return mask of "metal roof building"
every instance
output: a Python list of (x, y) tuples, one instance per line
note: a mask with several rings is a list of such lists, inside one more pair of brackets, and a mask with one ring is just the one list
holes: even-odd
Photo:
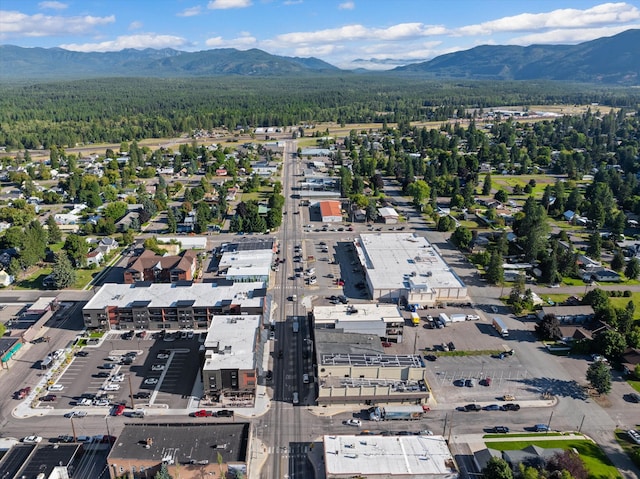
[(340, 436), (324, 435), (324, 456), (327, 479), (345, 479), (354, 477), (405, 479), (457, 479), (459, 475), (457, 466), (443, 436), (362, 436), (348, 435)]

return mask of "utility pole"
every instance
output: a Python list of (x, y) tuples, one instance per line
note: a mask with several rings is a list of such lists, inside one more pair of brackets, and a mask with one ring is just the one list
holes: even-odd
[(578, 429), (578, 432), (581, 432), (582, 427), (585, 419), (586, 418), (586, 414), (585, 416), (584, 414), (582, 420)]
[[(550, 426), (554, 411), (551, 411), (550, 417), (547, 425), (547, 429), (546, 433), (548, 433), (550, 429)], [(584, 421), (584, 418), (583, 419)]]
[(73, 419), (72, 417), (70, 420), (71, 421), (72, 433), (74, 441), (75, 443), (77, 440), (76, 433), (74, 424)]
[(129, 394), (131, 401), (131, 407), (133, 411), (135, 408), (134, 399), (132, 389), (131, 376), (129, 373), (128, 378), (129, 390)]

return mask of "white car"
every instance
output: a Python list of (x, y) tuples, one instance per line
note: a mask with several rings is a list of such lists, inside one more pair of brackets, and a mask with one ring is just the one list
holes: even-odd
[(107, 357), (107, 360), (115, 362), (119, 362), (121, 358), (120, 356), (116, 356), (112, 355)]
[(85, 411), (72, 411), (66, 414), (65, 413), (65, 417), (70, 418), (82, 418), (87, 416), (87, 412)]
[(356, 419), (350, 419), (344, 422), (347, 425), (359, 427), (361, 426), (361, 421)]
[(123, 382), (125, 378), (123, 374), (119, 374), (112, 376), (110, 379), (111, 382)]
[(424, 436), (432, 436), (434, 435), (433, 431), (429, 430), (423, 430), (419, 432), (419, 435)]
[(639, 433), (635, 430), (632, 429), (627, 431), (628, 436), (632, 439), (631, 440), (637, 444), (640, 444), (640, 433)]
[(158, 383), (158, 379), (156, 378), (146, 378), (143, 383), (146, 385), (155, 385)]
[(30, 435), (22, 439), (22, 442), (26, 444), (36, 444), (41, 442), (43, 438), (39, 436), (34, 435)]
[(101, 388), (106, 391), (117, 391), (120, 389), (120, 385), (119, 384), (115, 384), (111, 383), (106, 385)]
[(64, 386), (60, 384), (55, 384), (48, 387), (48, 391), (54, 392), (57, 391), (62, 391), (64, 388)]
[(164, 364), (153, 364), (151, 370), (154, 371), (160, 371), (164, 370), (165, 366)]
[(164, 353), (160, 353), (156, 355), (157, 359), (167, 359), (169, 358), (169, 354)]
[(97, 399), (93, 401), (93, 405), (102, 407), (103, 406), (108, 406), (110, 405), (110, 401), (107, 399)]
[(88, 398), (82, 398), (79, 402), (78, 404), (81, 406), (91, 406), (92, 404), (92, 400)]

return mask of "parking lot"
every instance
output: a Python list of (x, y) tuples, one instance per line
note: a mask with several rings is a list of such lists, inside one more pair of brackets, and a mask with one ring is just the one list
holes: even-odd
[(200, 361), (199, 357), (200, 335), (196, 333), (192, 338), (167, 336), (168, 342), (149, 333), (143, 338), (122, 339), (122, 332), (109, 332), (99, 345), (82, 347), (80, 355), (76, 355), (53, 387), (56, 400), (47, 404), (57, 409), (105, 407), (124, 402), (128, 406), (132, 405), (130, 395), (134, 394), (135, 406), (145, 406), (175, 408), (186, 408), (188, 404), (198, 372)]

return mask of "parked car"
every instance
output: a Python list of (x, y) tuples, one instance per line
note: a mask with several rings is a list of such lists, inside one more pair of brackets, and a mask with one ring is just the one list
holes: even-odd
[(266, 372), (266, 376), (265, 376), (267, 381), (271, 381), (273, 378), (273, 374), (271, 370), (269, 370)]
[(105, 363), (101, 366), (99, 366), (100, 368), (110, 370), (110, 369), (114, 369), (116, 366), (116, 364), (112, 363)]
[(87, 412), (85, 411), (72, 411), (65, 414), (64, 417), (71, 418), (82, 418), (87, 416)]
[(152, 371), (161, 371), (165, 369), (165, 365), (163, 364), (153, 364), (151, 368)]
[(43, 438), (39, 436), (33, 435), (29, 435), (31, 436), (27, 436), (22, 439), (22, 442), (26, 444), (37, 444), (41, 442)]
[(514, 395), (510, 394), (506, 394), (503, 396), (503, 400), (506, 401), (514, 401), (516, 399)]
[(456, 349), (456, 348), (453, 342), (451, 340), (448, 344), (448, 347), (450, 351), (455, 351)]
[(158, 378), (147, 378), (142, 382), (146, 385), (155, 385), (159, 382)]
[(31, 387), (26, 387), (19, 390), (15, 393), (16, 398), (19, 399), (23, 399), (27, 397), (31, 392)]
[(75, 356), (80, 357), (85, 357), (89, 355), (90, 354), (86, 351), (82, 350), (75, 352)]
[(62, 443), (70, 443), (74, 441), (74, 437), (70, 435), (59, 435), (57, 438), (57, 442)]
[(103, 390), (108, 391), (117, 391), (120, 389), (120, 385), (118, 384), (110, 383), (103, 386)]
[(492, 378), (489, 377), (485, 378), (480, 382), (482, 385), (487, 387), (491, 385), (491, 379)]
[(126, 407), (124, 407), (126, 406), (121, 404), (116, 406), (115, 407), (113, 411), (113, 416), (121, 416), (124, 412)]
[(536, 424), (534, 427), (535, 432), (546, 432), (550, 430), (548, 426), (545, 424)]
[(627, 431), (627, 434), (634, 443), (640, 445), (640, 433), (633, 429), (631, 429)]
[(215, 416), (220, 417), (233, 417), (234, 415), (234, 411), (232, 410), (223, 410), (225, 409), (218, 411), (215, 414)]
[(502, 405), (501, 408), (502, 411), (519, 411), (520, 409), (520, 405), (515, 403), (509, 403)]
[(110, 378), (110, 381), (113, 382), (123, 382), (125, 378), (124, 374), (117, 374)]
[(473, 379), (467, 379), (465, 382), (465, 386), (468, 387), (475, 387), (475, 380)]
[(425, 355), (424, 358), (425, 359), (429, 361), (433, 362), (437, 360), (437, 356), (433, 355)]
[(483, 409), (489, 411), (495, 411), (500, 410), (500, 406), (497, 404), (492, 404), (484, 407)]
[(483, 408), (479, 405), (475, 403), (471, 403), (464, 406), (464, 409), (467, 411), (481, 411), (482, 409)]
[(62, 391), (64, 388), (64, 386), (60, 384), (53, 384), (47, 388), (49, 392), (50, 391), (54, 392), (58, 391)]
[(214, 415), (213, 411), (207, 410), (202, 409), (194, 412), (190, 414), (190, 416), (195, 417), (213, 417)]
[(134, 394), (133, 393), (133, 398), (136, 399), (146, 399), (150, 398), (151, 394), (151, 393), (146, 391), (142, 391)]
[(108, 378), (110, 375), (110, 373), (102, 371), (95, 374), (92, 376), (99, 378)]
[(52, 402), (56, 400), (57, 396), (52, 394), (47, 394), (47, 395), (40, 397), (40, 401), (45, 402)]
[(345, 423), (347, 425), (359, 427), (361, 426), (361, 421), (356, 419), (348, 419), (350, 420), (346, 420)]
[(509, 428), (505, 426), (497, 426), (493, 427), (493, 432), (496, 433), (501, 433), (501, 434), (510, 432), (509, 431)]
[(629, 400), (632, 402), (636, 403), (640, 403), (640, 394), (636, 393), (630, 393), (628, 396)]

